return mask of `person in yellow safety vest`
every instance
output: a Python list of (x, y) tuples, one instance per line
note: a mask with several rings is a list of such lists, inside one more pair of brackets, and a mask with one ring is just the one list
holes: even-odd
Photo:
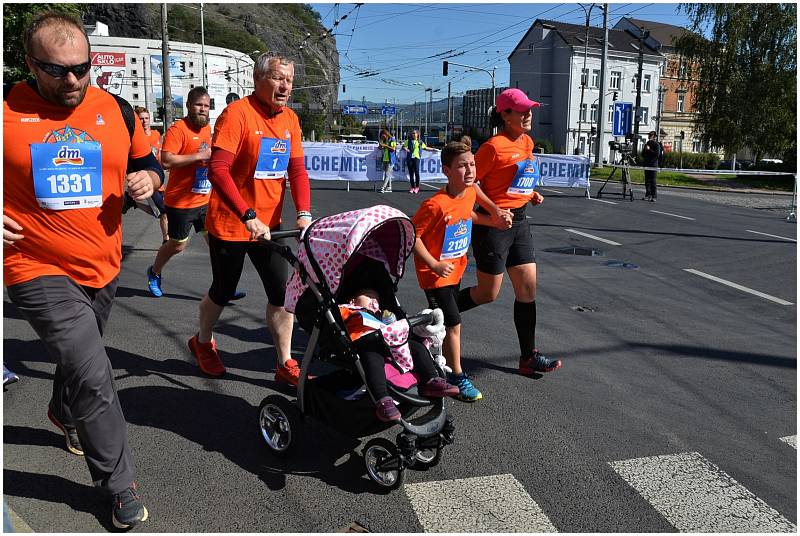
[(385, 129), (381, 131), (379, 146), (382, 152), (382, 159), (383, 181), (380, 193), (392, 192), (392, 170), (395, 160), (396, 142), (389, 131)]
[(419, 193), (420, 175), (419, 171), (421, 158), (421, 150), (427, 150), (438, 151), (438, 149), (429, 148), (425, 143), (419, 140), (419, 131), (415, 129), (411, 132), (410, 137), (406, 144), (405, 149), (407, 151), (406, 164), (409, 170), (410, 188), (409, 192), (415, 194)]

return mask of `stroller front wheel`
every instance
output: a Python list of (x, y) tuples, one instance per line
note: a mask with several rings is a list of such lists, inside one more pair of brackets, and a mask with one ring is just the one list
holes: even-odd
[(364, 459), (368, 475), (371, 480), (387, 491), (395, 489), (402, 485), (405, 475), (405, 470), (397, 447), (390, 441), (384, 438), (374, 438), (367, 443), (363, 452)]
[(297, 448), (300, 438), (302, 426), (302, 420), (299, 410), (294, 403), (279, 395), (270, 395), (263, 400), (259, 407), (258, 423), (261, 436), (272, 452), (279, 455), (286, 455)]

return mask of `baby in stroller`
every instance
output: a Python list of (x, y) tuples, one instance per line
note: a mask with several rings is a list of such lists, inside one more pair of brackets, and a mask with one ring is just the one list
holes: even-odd
[(361, 288), (350, 296), (345, 296), (349, 303), (339, 305), (339, 310), (354, 348), (358, 353), (364, 372), (365, 382), (376, 403), (375, 413), (379, 420), (385, 422), (400, 421), (401, 415), (387, 389), (385, 366), (387, 362), (404, 372), (412, 368), (420, 383), (418, 390), (421, 395), (428, 397), (441, 397), (458, 395), (460, 390), (438, 375), (433, 361), (421, 342), (411, 339), (398, 345), (391, 345), (396, 338), (398, 328), (395, 315), (389, 311), (381, 308), (379, 291), (369, 288)]

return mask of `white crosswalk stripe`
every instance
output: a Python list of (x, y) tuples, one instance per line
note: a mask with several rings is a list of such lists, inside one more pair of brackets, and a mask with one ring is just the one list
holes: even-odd
[(797, 527), (697, 452), (679, 453), (680, 454), (648, 457), (614, 462), (610, 462), (611, 467), (677, 529), (682, 532), (795, 532)]
[(793, 436), (789, 436), (780, 438), (780, 440), (788, 444), (794, 448), (797, 449), (797, 437), (798, 436), (794, 435)]
[(495, 533), (510, 532), (558, 532), (534, 500), (530, 497), (521, 484), (511, 474), (503, 474), (446, 481), (439, 481), (405, 485), (405, 490), (425, 532), (461, 533), (466, 532), (491, 532)]

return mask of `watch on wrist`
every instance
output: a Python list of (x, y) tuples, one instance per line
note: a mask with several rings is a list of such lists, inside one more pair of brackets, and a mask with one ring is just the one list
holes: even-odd
[(245, 212), (240, 219), (242, 223), (247, 223), (247, 222), (256, 218), (256, 213), (252, 208), (248, 208)]

